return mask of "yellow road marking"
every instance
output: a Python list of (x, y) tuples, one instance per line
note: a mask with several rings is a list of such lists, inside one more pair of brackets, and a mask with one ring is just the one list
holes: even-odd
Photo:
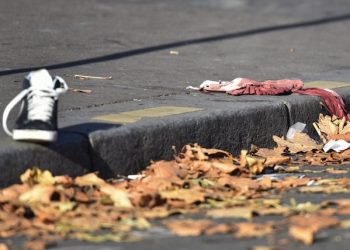
[(159, 107), (144, 109), (136, 110), (132, 111), (119, 113), (115, 114), (111, 114), (94, 117), (93, 119), (107, 122), (123, 124), (133, 123), (138, 121), (142, 119), (143, 118), (150, 118), (161, 117), (180, 114), (191, 112), (194, 112), (204, 110), (200, 108), (187, 107), (167, 106), (161, 106), (163, 107)]
[(326, 88), (331, 89), (343, 87), (350, 87), (350, 81), (349, 83), (345, 82), (329, 81), (313, 81), (311, 82), (305, 82), (304, 85), (305, 87), (309, 87)]

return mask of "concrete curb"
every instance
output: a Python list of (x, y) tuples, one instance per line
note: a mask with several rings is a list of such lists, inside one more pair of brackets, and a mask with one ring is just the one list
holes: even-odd
[[(321, 99), (317, 97), (296, 95), (286, 96), (244, 96), (234, 97), (223, 94), (191, 94), (147, 100), (136, 105), (144, 107), (171, 105), (202, 107), (202, 111), (153, 119), (147, 119), (131, 124), (121, 126), (116, 124), (92, 123), (90, 115), (113, 112), (125, 109), (135, 109), (135, 104), (126, 103), (122, 104), (114, 104), (86, 111), (68, 111), (64, 120), (65, 125), (60, 134), (59, 141), (52, 145), (46, 146), (15, 142), (8, 138), (2, 138), (0, 145), (0, 168), (3, 173), (0, 177), (0, 186), (5, 186), (19, 181), (19, 177), (28, 167), (37, 166), (51, 171), (55, 174), (66, 174), (74, 176), (93, 171), (98, 171), (102, 177), (107, 178), (119, 175), (125, 175), (137, 172), (147, 166), (151, 160), (172, 159), (172, 145), (180, 150), (183, 145), (196, 142), (203, 146), (224, 149), (237, 155), (242, 148), (249, 148), (252, 143), (261, 146), (273, 146), (272, 135), (284, 135), (290, 126), (298, 121), (307, 123), (309, 131), (313, 131), (311, 123), (318, 119), (318, 114), (326, 112), (320, 103)], [(349, 110), (350, 102), (350, 88), (336, 89), (343, 97)]]
[(18, 182), (21, 174), (28, 168), (35, 166), (45, 169), (48, 169), (56, 175), (63, 174), (68, 174), (74, 176), (83, 174), (91, 170), (91, 160), (89, 154), (89, 144), (86, 137), (73, 133), (60, 133), (59, 140), (54, 144), (47, 146), (29, 143), (20, 143), (12, 141), (11, 138), (2, 138), (0, 145), (0, 169), (1, 173), (0, 180), (0, 186), (3, 187)]

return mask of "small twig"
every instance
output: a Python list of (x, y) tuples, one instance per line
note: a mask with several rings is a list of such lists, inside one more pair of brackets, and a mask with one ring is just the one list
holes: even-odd
[(111, 76), (96, 76), (82, 75), (77, 74), (73, 75), (65, 75), (68, 76), (80, 79), (80, 80), (91, 79), (107, 80), (110, 80), (114, 78)]
[(326, 138), (322, 135), (322, 133), (318, 127), (315, 121), (313, 124), (313, 126), (321, 139), (323, 142), (323, 143), (327, 143), (327, 142)]
[(74, 92), (78, 92), (87, 94), (91, 94), (92, 92), (92, 90), (88, 89), (81, 89), (73, 88), (69, 88), (70, 91)]

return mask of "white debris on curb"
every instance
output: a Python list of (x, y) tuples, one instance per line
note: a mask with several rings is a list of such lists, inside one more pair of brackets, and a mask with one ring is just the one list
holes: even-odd
[(289, 176), (297, 177), (299, 179), (305, 178), (305, 175), (301, 174), (297, 174), (283, 173), (278, 173), (276, 174), (265, 174), (257, 176), (256, 180), (260, 181), (264, 179), (262, 178), (268, 177), (273, 181), (284, 180), (286, 176), (287, 177), (291, 177)]
[(293, 125), (291, 126), (290, 127), (287, 133), (286, 138), (287, 140), (291, 140), (294, 137), (295, 133), (299, 132), (299, 133), (304, 131), (306, 126), (306, 124), (304, 123), (298, 122)]
[(317, 182), (313, 181), (315, 180), (310, 180), (307, 184), (307, 186), (318, 186)]
[(128, 175), (127, 178), (131, 180), (135, 180), (140, 179), (146, 176), (142, 174), (137, 174), (135, 175)]
[(330, 140), (329, 142), (325, 144), (323, 148), (324, 152), (328, 152), (329, 150), (333, 150), (337, 152), (340, 152), (345, 150), (349, 148), (350, 148), (350, 143), (349, 143), (344, 140)]

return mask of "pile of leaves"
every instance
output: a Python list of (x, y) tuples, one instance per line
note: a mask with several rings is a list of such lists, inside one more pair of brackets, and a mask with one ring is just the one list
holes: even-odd
[(319, 121), (313, 124), (313, 125), (321, 139), (325, 144), (328, 140), (332, 139), (336, 140), (341, 139), (348, 141), (350, 140), (350, 122), (346, 121), (345, 117), (340, 119), (335, 116), (325, 116), (321, 114), (320, 113), (319, 120)]
[[(340, 220), (337, 215), (350, 215), (350, 199), (326, 200), (320, 204), (306, 203), (297, 203), (294, 199), (288, 204), (282, 203), (279, 195), (292, 190), (303, 193), (350, 193), (350, 178), (332, 179), (322, 179), (318, 177), (301, 177), (290, 173), (301, 172), (300, 163), (317, 164), (342, 163), (350, 161), (350, 153), (322, 153), (322, 146), (304, 134), (298, 133), (290, 141), (280, 137), (274, 137), (278, 147), (272, 149), (260, 148), (253, 146), (250, 151), (242, 150), (240, 156), (235, 157), (223, 150), (203, 148), (196, 144), (186, 145), (179, 153), (175, 153), (174, 160), (154, 162), (142, 172), (131, 178), (116, 179), (105, 181), (93, 173), (74, 178), (67, 176), (54, 176), (48, 171), (35, 168), (27, 170), (21, 177), (22, 184), (15, 184), (0, 191), (0, 237), (5, 238), (24, 235), (27, 239), (25, 247), (29, 249), (44, 249), (55, 242), (68, 238), (97, 242), (108, 241), (131, 241), (140, 239), (134, 231), (149, 230), (156, 222), (179, 236), (192, 236), (222, 234), (231, 234), (236, 238), (263, 237), (282, 230), (288, 230), (291, 237), (306, 244), (312, 244), (317, 233), (326, 228), (350, 228), (350, 220)], [(269, 215), (278, 215), (285, 219), (276, 221), (256, 222), (255, 218)], [(328, 168), (328, 173), (347, 173), (347, 171)], [(232, 218), (232, 222), (217, 222), (218, 218)], [(284, 178), (274, 178), (268, 173), (280, 173)], [(181, 219), (170, 216), (181, 214), (189, 218)], [(205, 219), (192, 219), (194, 214), (200, 214)], [(2, 249), (6, 249), (6, 245), (1, 245)]]

